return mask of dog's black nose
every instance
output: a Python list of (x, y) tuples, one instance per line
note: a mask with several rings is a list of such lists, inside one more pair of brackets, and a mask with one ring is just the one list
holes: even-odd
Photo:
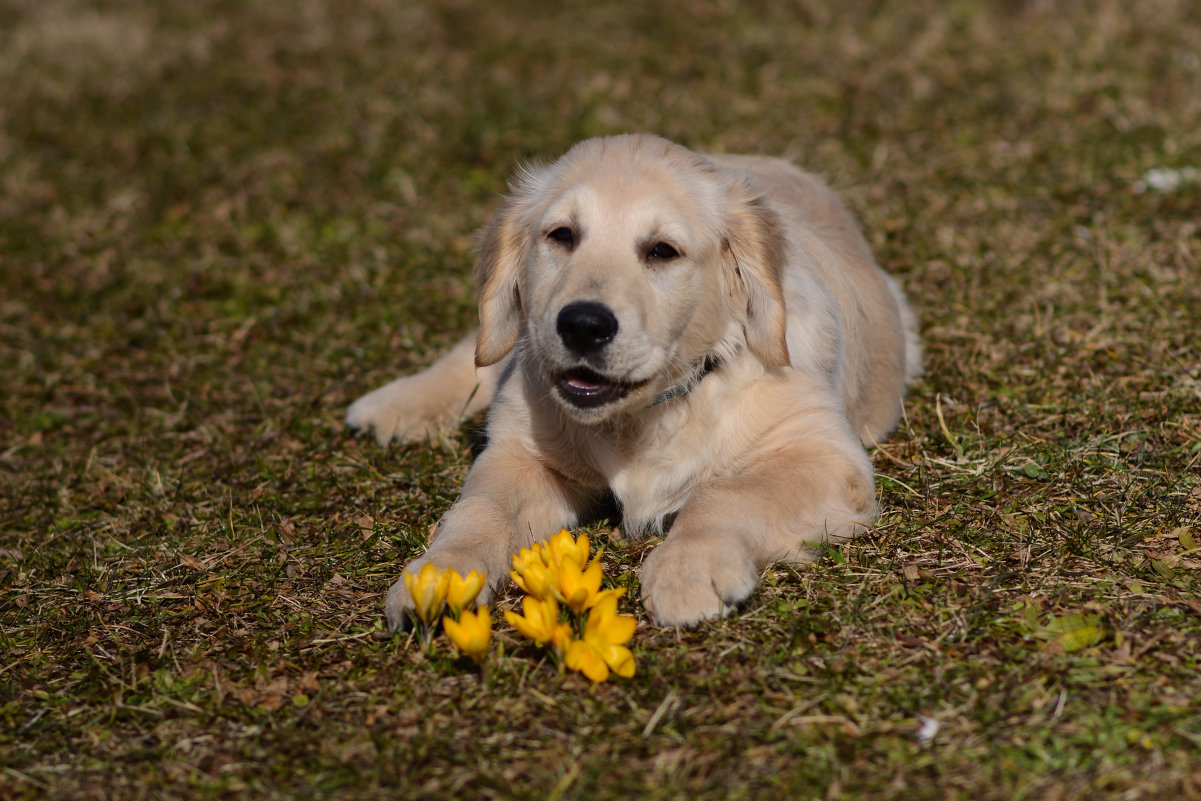
[(558, 315), (556, 329), (564, 344), (572, 351), (583, 355), (597, 352), (610, 342), (618, 332), (618, 320), (607, 306), (594, 302), (578, 301), (566, 305)]

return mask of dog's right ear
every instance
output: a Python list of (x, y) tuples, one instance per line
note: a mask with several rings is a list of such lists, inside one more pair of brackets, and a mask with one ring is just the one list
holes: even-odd
[(749, 348), (766, 364), (773, 367), (784, 367), (790, 364), (786, 333), (787, 320), (782, 286), (785, 248), (783, 236), (776, 216), (747, 183), (739, 183), (727, 217), (728, 234), (725, 244), (733, 258), (734, 271), (744, 290), (747, 304), (745, 329)]
[(519, 334), (522, 318), (519, 278), (521, 267), (527, 257), (529, 246), (528, 234), (519, 220), (524, 205), (519, 191), (507, 200), (485, 229), (480, 242), (479, 255), (474, 271), (479, 294), (478, 309), (480, 322), (475, 354), (475, 364), (480, 367), (491, 365), (501, 360), (513, 347)]

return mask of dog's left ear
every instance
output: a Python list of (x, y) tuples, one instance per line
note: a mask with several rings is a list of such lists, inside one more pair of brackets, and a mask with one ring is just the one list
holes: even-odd
[(765, 364), (775, 367), (789, 366), (791, 362), (786, 337), (786, 312), (782, 288), (785, 253), (784, 239), (776, 215), (750, 187), (741, 183), (732, 189), (733, 198), (727, 218), (727, 235), (726, 244), (733, 259), (736, 275), (745, 293), (747, 306), (746, 336), (749, 347)]
[(513, 347), (519, 334), (521, 322), (521, 301), (519, 287), (520, 269), (528, 254), (528, 237), (518, 218), (523, 207), (522, 194), (517, 192), (507, 200), (485, 229), (480, 242), (479, 255), (474, 271), (478, 292), (479, 329), (475, 354), (475, 364), (480, 367), (491, 365), (501, 360)]

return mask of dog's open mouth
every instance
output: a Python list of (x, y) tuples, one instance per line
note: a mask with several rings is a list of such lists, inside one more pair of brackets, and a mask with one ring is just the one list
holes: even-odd
[(555, 385), (561, 396), (569, 403), (580, 408), (590, 408), (604, 405), (623, 398), (633, 389), (641, 385), (616, 381), (605, 377), (587, 367), (581, 367), (562, 372), (555, 380)]

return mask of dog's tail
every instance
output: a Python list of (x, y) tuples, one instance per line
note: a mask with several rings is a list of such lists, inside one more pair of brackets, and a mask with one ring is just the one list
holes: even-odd
[(923, 354), (918, 329), (918, 321), (899, 283), (891, 275), (885, 275), (888, 285), (894, 297), (902, 322), (905, 338), (905, 371), (907, 382), (911, 382), (923, 374)]

